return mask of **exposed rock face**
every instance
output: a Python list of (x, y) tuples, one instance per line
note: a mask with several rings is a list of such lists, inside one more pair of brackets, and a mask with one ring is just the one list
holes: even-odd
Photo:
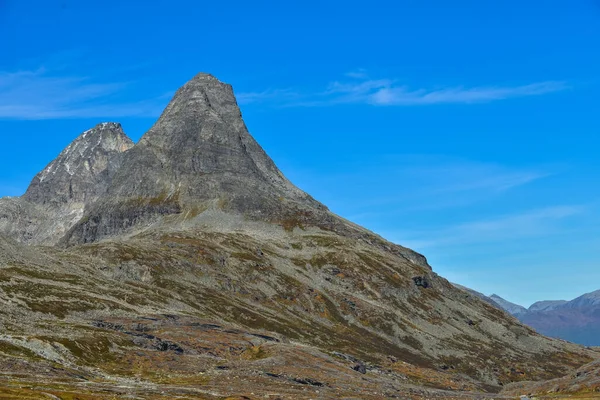
[(69, 203), (79, 203), (86, 204), (95, 201), (98, 197), (106, 192), (111, 176), (120, 166), (120, 155), (134, 146), (133, 142), (125, 135), (120, 124), (116, 123), (102, 123), (83, 133), (73, 142), (53, 161), (42, 171), (35, 176), (23, 197), (24, 200), (51, 208), (61, 207)]
[[(366, 399), (415, 397), (414, 384), (425, 385), (436, 390), (471, 391), (499, 391), (500, 385), (514, 380), (551, 378), (592, 359), (590, 350), (541, 336), (477, 296), (458, 289), (434, 273), (422, 255), (386, 240), (329, 212), (327, 208), (291, 184), (247, 132), (230, 86), (202, 73), (180, 89), (153, 128), (134, 147), (117, 125), (102, 125), (84, 134), (36, 177), (24, 198), (0, 201), (0, 227), (13, 239), (29, 243), (56, 243), (59, 236), (65, 246), (29, 247), (0, 237), (0, 324), (0, 376), (17, 370), (25, 375), (58, 379), (61, 373), (86, 377), (88, 382), (105, 379), (113, 383), (132, 376), (152, 382), (145, 390), (174, 390), (160, 385), (178, 385), (179, 395), (197, 394), (198, 371), (206, 371), (206, 392), (220, 398), (253, 392), (252, 397), (278, 393), (287, 398), (315, 398), (293, 385), (318, 386), (323, 398), (350, 398), (359, 393)], [(20, 355), (18, 368), (6, 361), (5, 347)], [(224, 367), (245, 380), (223, 379)], [(139, 366), (148, 366), (155, 374), (139, 377)], [(435, 398), (435, 390), (422, 395)], [(231, 394), (231, 383), (240, 390)], [(58, 362), (63, 369), (48, 367)]]
[(41, 225), (50, 218), (44, 210), (39, 207), (20, 198), (15, 197), (0, 198), (0, 232), (20, 242), (27, 243), (42, 242), (39, 231)]
[[(263, 201), (269, 198), (281, 197), (321, 208), (324, 207), (288, 181), (249, 133), (244, 123), (231, 86), (223, 83), (209, 74), (200, 74), (178, 90), (158, 121), (141, 140), (134, 157), (129, 157), (127, 165), (134, 169), (140, 160), (155, 159), (160, 163), (166, 181), (160, 180), (156, 182), (145, 174), (140, 177), (144, 181), (156, 185), (149, 194), (158, 195), (164, 191), (172, 192), (180, 188), (185, 200), (212, 199), (219, 197), (243, 197), (245, 202)], [(136, 188), (129, 185), (128, 179), (122, 179), (111, 188), (114, 193), (128, 195), (140, 193)], [(259, 204), (243, 205), (243, 208), (260, 208)]]
[(225, 199), (233, 201), (242, 209), (260, 209), (264, 204), (280, 197), (320, 208), (324, 207), (289, 182), (248, 132), (243, 120), (231, 87), (208, 74), (199, 74), (178, 91), (157, 122), (142, 138), (132, 153), (126, 158), (124, 167), (117, 175), (114, 183), (110, 188), (110, 194), (125, 197), (157, 197), (167, 193), (172, 194), (177, 193), (182, 203), (196, 203), (204, 200)]
[(103, 123), (83, 133), (73, 142), (53, 161), (42, 171), (35, 176), (25, 194), (20, 198), (8, 198), (0, 199), (0, 230), (25, 243), (46, 244), (56, 243), (83, 215), (85, 207), (93, 203), (101, 196), (105, 194), (113, 174), (120, 166), (122, 154), (133, 147), (133, 142), (126, 136), (119, 123)]

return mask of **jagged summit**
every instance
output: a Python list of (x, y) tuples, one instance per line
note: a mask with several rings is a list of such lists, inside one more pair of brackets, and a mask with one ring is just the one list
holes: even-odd
[(154, 128), (143, 137), (141, 141), (154, 140), (160, 146), (160, 136), (164, 136), (159, 133), (162, 123), (168, 122), (174, 119), (194, 120), (198, 123), (209, 118), (207, 113), (232, 125), (233, 130), (245, 129), (240, 110), (234, 95), (232, 86), (222, 82), (210, 74), (200, 73), (193, 78), (176, 91), (174, 96), (162, 114)]
[[(244, 122), (231, 86), (221, 82), (212, 75), (200, 73), (178, 90), (155, 125), (142, 138), (136, 150), (146, 158), (156, 158), (165, 174), (189, 187), (189, 195), (195, 198), (204, 197), (217, 186), (222, 186), (223, 182), (243, 178), (245, 186), (260, 183), (271, 186), (270, 190), (277, 190), (279, 196), (288, 197), (298, 200), (308, 200), (310, 197), (290, 183), (249, 133)], [(218, 175), (218, 181), (211, 184), (212, 189), (207, 191), (205, 182)], [(228, 186), (222, 191), (235, 192), (235, 188)], [(160, 186), (159, 191), (167, 189)], [(132, 187), (128, 185), (124, 189)]]
[(23, 198), (31, 202), (44, 205), (59, 205), (71, 202), (85, 202), (94, 199), (106, 189), (110, 175), (118, 166), (116, 160), (117, 156), (133, 147), (133, 142), (125, 135), (120, 124), (112, 122), (105, 122), (97, 125), (93, 128), (84, 132), (77, 138), (53, 161), (42, 171), (34, 177)]

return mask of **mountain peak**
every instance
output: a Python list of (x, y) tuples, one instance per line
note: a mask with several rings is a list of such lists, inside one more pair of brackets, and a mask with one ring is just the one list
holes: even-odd
[[(134, 171), (138, 165), (147, 165), (138, 178), (147, 187), (153, 187), (153, 195), (172, 191), (175, 182), (187, 190), (183, 195), (195, 199), (220, 198), (224, 195), (230, 197), (238, 195), (249, 196), (251, 187), (260, 187), (261, 191), (270, 193), (272, 197), (284, 197), (304, 202), (307, 198), (312, 205), (317, 203), (287, 180), (272, 160), (250, 134), (244, 122), (231, 85), (222, 82), (210, 74), (199, 73), (177, 91), (157, 122), (141, 139), (128, 161), (128, 167)], [(128, 184), (114, 189), (120, 194), (130, 194), (133, 186)], [(127, 173), (123, 178), (124, 183), (131, 174)], [(149, 168), (155, 173), (147, 173)]]
[(188, 82), (197, 81), (216, 81), (220, 82), (218, 78), (217, 78), (213, 75), (209, 73), (203, 72), (199, 72)]
[(211, 124), (226, 125), (227, 129), (221, 130), (211, 129), (211, 135), (221, 134), (216, 138), (220, 141), (226, 141), (229, 135), (233, 140), (246, 128), (231, 85), (222, 82), (210, 74), (199, 73), (180, 88), (176, 92), (154, 127), (142, 137), (140, 143), (151, 143), (158, 147), (168, 146), (167, 142), (171, 139), (180, 140), (182, 136), (190, 136), (203, 133)]
[(102, 184), (113, 167), (115, 157), (133, 147), (133, 142), (125, 134), (120, 124), (113, 122), (103, 122), (82, 133), (70, 144), (42, 171), (35, 176), (23, 197), (30, 202), (46, 205), (85, 201), (91, 194), (97, 194), (99, 186), (107, 186)]

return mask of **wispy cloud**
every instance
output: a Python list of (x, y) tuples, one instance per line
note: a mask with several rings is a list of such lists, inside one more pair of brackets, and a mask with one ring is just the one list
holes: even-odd
[(561, 81), (548, 81), (532, 83), (521, 85), (500, 85), (443, 87), (435, 88), (421, 88), (415, 89), (401, 84), (395, 79), (370, 79), (366, 71), (361, 69), (343, 74), (349, 79), (329, 83), (324, 90), (313, 92), (305, 92), (298, 90), (272, 90), (256, 93), (243, 93), (239, 94), (245, 103), (271, 103), (281, 106), (326, 106), (338, 104), (367, 104), (377, 106), (411, 106), (445, 104), (469, 104), (484, 103), (521, 97), (537, 96), (569, 89), (568, 83)]
[(463, 104), (482, 103), (519, 97), (535, 96), (564, 90), (569, 87), (565, 82), (555, 81), (543, 82), (518, 86), (511, 86), (465, 87), (459, 87), (434, 90), (418, 89), (420, 90), (411, 90), (405, 87), (380, 87), (374, 92), (368, 94), (368, 101), (377, 105), (419, 105), (463, 103)]
[(367, 79), (368, 77), (367, 71), (365, 69), (361, 68), (356, 70), (345, 73), (344, 75), (350, 78), (361, 79)]
[[(361, 163), (359, 169), (354, 165), (340, 166), (340, 173), (322, 177), (318, 187), (329, 188), (341, 181), (352, 181), (354, 185), (342, 188), (343, 198), (354, 198), (358, 200), (348, 203), (342, 202), (340, 211), (354, 221), (356, 215), (362, 216), (357, 222), (367, 222), (366, 213), (373, 217), (379, 214), (402, 213), (463, 207), (504, 195), (509, 191), (531, 184), (556, 174), (561, 168), (556, 166), (513, 166), (433, 155), (404, 155), (378, 158), (376, 164)], [(335, 207), (335, 198), (330, 201)], [(309, 179), (314, 183), (314, 175)], [(389, 184), (394, 181), (400, 184)]]
[(147, 101), (124, 101), (119, 95), (127, 86), (128, 82), (97, 82), (87, 77), (52, 73), (42, 68), (36, 70), (11, 72), (0, 71), (0, 118), (9, 119), (48, 119), (98, 117), (153, 116), (158, 116), (164, 103), (155, 99)]
[(526, 238), (557, 234), (564, 232), (562, 225), (563, 221), (571, 217), (584, 213), (586, 208), (580, 205), (565, 205), (563, 206), (554, 206), (536, 209), (525, 212), (472, 221), (435, 229), (435, 231), (425, 231), (400, 234), (403, 238), (395, 238), (404, 244), (418, 249), (433, 248), (461, 245), (468, 245), (476, 243), (494, 243), (507, 240), (512, 241)]
[(236, 95), (237, 100), (239, 104), (245, 104), (261, 102), (272, 101), (284, 101), (288, 102), (293, 101), (299, 99), (300, 95), (292, 90), (290, 89), (270, 89), (259, 92), (250, 92), (240, 93)]
[(465, 160), (440, 159), (435, 157), (411, 158), (411, 165), (403, 168), (403, 173), (413, 177), (421, 183), (423, 188), (431, 194), (469, 192), (479, 192), (500, 193), (535, 181), (553, 175), (547, 168), (518, 168), (505, 166), (492, 163), (487, 163)]

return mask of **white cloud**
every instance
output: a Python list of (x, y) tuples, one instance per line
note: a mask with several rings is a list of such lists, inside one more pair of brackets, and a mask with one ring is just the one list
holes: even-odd
[(159, 115), (163, 105), (161, 101), (155, 99), (148, 101), (131, 102), (119, 100), (118, 96), (126, 88), (127, 84), (123, 82), (95, 82), (89, 78), (77, 76), (55, 75), (41, 68), (36, 70), (12, 72), (0, 71), (0, 118), (9, 119), (44, 119), (98, 117), (151, 116)]
[(367, 71), (365, 69), (361, 68), (359, 68), (359, 69), (345, 73), (345, 76), (356, 79), (367, 79), (368, 77)]
[(290, 101), (299, 97), (298, 93), (288, 89), (279, 89), (273, 90), (269, 89), (264, 91), (258, 92), (248, 92), (236, 94), (236, 98), (239, 104), (245, 104), (261, 102), (270, 101), (280, 101), (284, 100), (286, 101)]
[(378, 80), (365, 80), (358, 82), (345, 83), (337, 82), (330, 83), (328, 89), (322, 94), (325, 96), (332, 96), (328, 101), (340, 103), (356, 103), (365, 102), (372, 94), (375, 91), (385, 87), (389, 87), (393, 84), (393, 80), (383, 79)]
[[(433, 210), (466, 206), (501, 195), (506, 192), (554, 175), (558, 170), (556, 166), (511, 166), (433, 155), (403, 155), (401, 156), (379, 157), (374, 164), (362, 163), (360, 169), (350, 166), (343, 168), (340, 173), (324, 177), (321, 186), (326, 188), (340, 181), (352, 181), (353, 185), (347, 188), (343, 195), (362, 200), (342, 205), (348, 216), (362, 215), (361, 221), (365, 220), (364, 213), (374, 214), (374, 208), (390, 206), (399, 212)], [(363, 193), (379, 193), (377, 197), (369, 196), (363, 197)], [(389, 215), (392, 210), (386, 208), (378, 212)], [(390, 185), (390, 182), (402, 182), (401, 186)]]
[(404, 87), (392, 87), (394, 86), (381, 87), (373, 93), (369, 94), (368, 101), (376, 105), (420, 105), (461, 103), (465, 104), (476, 103), (482, 103), (519, 97), (533, 96), (545, 94), (564, 90), (568, 88), (565, 82), (552, 81), (517, 86), (493, 87), (478, 87), (466, 88), (462, 87), (448, 88), (437, 90), (431, 90), (421, 89), (412, 91)]
[(423, 160), (412, 160), (412, 165), (404, 168), (404, 173), (417, 179), (431, 194), (456, 192), (502, 192), (550, 176), (551, 172), (543, 171), (538, 168), (513, 168), (501, 165), (464, 160), (437, 160), (433, 157)]
[(364, 69), (344, 74), (351, 80), (331, 82), (325, 90), (310, 93), (297, 90), (270, 90), (261, 92), (239, 94), (245, 104), (256, 102), (267, 103), (271, 102), (279, 106), (324, 106), (347, 103), (360, 104), (368, 104), (376, 106), (411, 106), (445, 104), (467, 104), (484, 103), (521, 97), (536, 96), (565, 90), (570, 87), (563, 81), (546, 81), (522, 85), (502, 86), (445, 87), (432, 89), (422, 88), (412, 89), (405, 85), (398, 84), (397, 79), (369, 79)]

